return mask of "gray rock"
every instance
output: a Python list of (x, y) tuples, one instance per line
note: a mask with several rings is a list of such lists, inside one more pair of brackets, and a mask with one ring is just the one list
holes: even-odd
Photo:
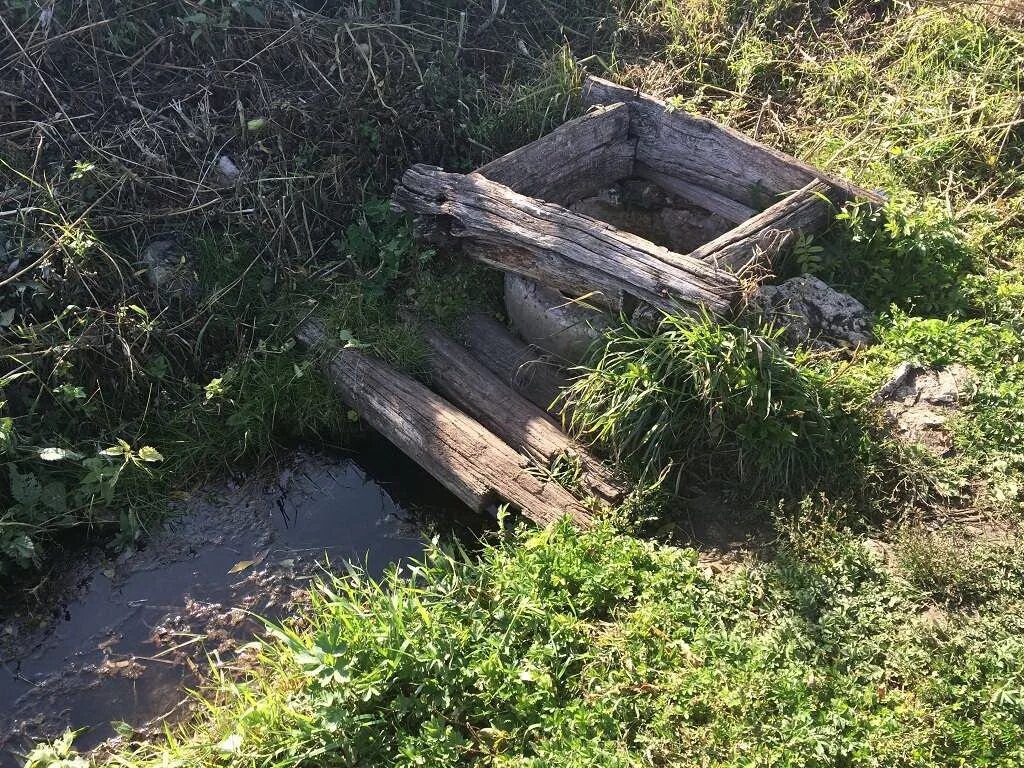
[(610, 316), (596, 308), (579, 301), (573, 301), (554, 289), (508, 272), (505, 278), (505, 302), (507, 311), (512, 324), (524, 340), (570, 364), (576, 364), (582, 362), (589, 348), (602, 334), (611, 322)]
[(197, 276), (188, 259), (182, 252), (175, 240), (168, 238), (151, 241), (144, 250), (139, 260), (145, 269), (145, 279), (154, 289), (159, 299), (165, 302), (173, 298), (178, 300), (193, 301), (198, 297), (199, 289)]
[(937, 368), (928, 368), (904, 362), (896, 368), (888, 381), (879, 390), (875, 397), (875, 402), (882, 405), (898, 436), (906, 442), (917, 443), (937, 456), (948, 456), (953, 452), (952, 440), (945, 426), (948, 419), (958, 408), (963, 394), (970, 386), (972, 375), (969, 369), (958, 364)]
[(819, 279), (810, 275), (802, 275), (779, 284), (762, 286), (751, 300), (751, 308), (761, 314), (765, 320), (785, 329), (784, 338), (790, 344), (806, 343), (815, 348), (857, 347), (869, 344), (872, 340), (872, 320), (870, 312), (855, 298), (835, 290)]

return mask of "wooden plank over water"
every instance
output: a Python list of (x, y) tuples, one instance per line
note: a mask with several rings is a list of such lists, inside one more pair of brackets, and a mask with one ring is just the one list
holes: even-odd
[(568, 515), (581, 527), (590, 527), (593, 521), (586, 509), (566, 490), (555, 482), (542, 480), (530, 471), (532, 463), (484, 427), (436, 393), (373, 356), (356, 349), (329, 349), (329, 337), (323, 324), (309, 319), (296, 332), (296, 339), (309, 349), (325, 351), (324, 370), (329, 380), (347, 405), (357, 412), (366, 423), (379, 432), (475, 511), (486, 512), (505, 502), (539, 525), (546, 525)]
[(601, 500), (615, 504), (625, 496), (625, 488), (614, 476), (612, 472), (586, 449), (568, 437), (548, 414), (503, 383), (468, 351), (430, 324), (422, 323), (420, 328), (429, 350), (426, 357), (427, 369), (432, 385), (439, 393), (472, 416), (514, 448), (532, 457), (540, 466), (551, 467), (562, 458), (579, 461), (581, 484)]

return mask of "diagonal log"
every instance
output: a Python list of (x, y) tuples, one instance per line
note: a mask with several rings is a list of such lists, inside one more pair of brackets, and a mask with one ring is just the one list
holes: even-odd
[(617, 310), (631, 310), (637, 299), (671, 313), (704, 307), (716, 314), (727, 314), (740, 297), (740, 283), (734, 275), (692, 257), (681, 255), (597, 220), (521, 194), (477, 174), (452, 174), (431, 166), (417, 165), (406, 171), (393, 196), (394, 206), (422, 217), (433, 217), (437, 228), (462, 241), (466, 254), (488, 265), (525, 276), (577, 296), (596, 290), (604, 301)]
[(814, 234), (824, 229), (832, 218), (834, 206), (828, 195), (835, 192), (825, 183), (817, 179), (736, 227), (693, 251), (688, 255), (712, 264), (738, 271), (756, 259), (763, 259), (773, 265), (778, 255), (791, 246), (798, 234)]
[(428, 348), (426, 362), (431, 384), (439, 393), (466, 412), (514, 448), (530, 456), (541, 466), (552, 468), (564, 457), (579, 461), (583, 485), (596, 496), (609, 503), (618, 503), (625, 495), (625, 490), (608, 468), (587, 450), (569, 438), (548, 414), (504, 384), (465, 349), (432, 325), (424, 323), (420, 328)]
[[(475, 511), (485, 512), (502, 503), (508, 503), (538, 524), (545, 525), (569, 515), (580, 526), (589, 527), (593, 520), (579, 502), (566, 490), (554, 482), (544, 482), (529, 471), (530, 461), (480, 424), (420, 383), (400, 373), (379, 359), (356, 349), (328, 350), (324, 362), (325, 373), (346, 404), (352, 408), (373, 428), (378, 431)], [(306, 320), (296, 332), (296, 339), (307, 348), (324, 350), (329, 337), (323, 324), (316, 320)]]
[(463, 324), (461, 337), (463, 343), (470, 352), (503, 383), (545, 411), (550, 411), (568, 380), (562, 367), (540, 350), (526, 343), (514, 335), (501, 323), (480, 313), (472, 313)]

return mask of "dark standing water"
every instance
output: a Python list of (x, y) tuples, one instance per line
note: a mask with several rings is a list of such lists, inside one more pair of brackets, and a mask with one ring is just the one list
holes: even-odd
[(270, 474), (209, 487), (182, 501), (183, 512), (141, 550), (113, 561), (68, 564), (67, 600), (39, 625), (37, 616), (0, 617), (0, 630), (7, 641), (0, 670), (0, 767), (20, 765), (17, 755), (38, 739), (53, 739), (68, 727), (89, 729), (75, 741), (81, 749), (91, 748), (116, 734), (113, 722), (124, 722), (139, 730), (182, 710), (186, 688), (195, 684), (211, 652), (227, 666), (238, 662), (237, 651), (262, 628), (250, 613), (277, 618), (303, 600), (304, 589), (326, 556), (336, 566), (355, 561), (377, 576), (387, 565), (422, 552), (426, 534), (463, 536), (479, 533), (482, 521), (402, 455), (375, 440), (360, 448), (359, 458), (300, 452)]

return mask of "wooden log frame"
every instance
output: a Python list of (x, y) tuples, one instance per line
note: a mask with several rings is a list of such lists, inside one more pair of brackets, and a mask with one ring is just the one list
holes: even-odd
[(322, 322), (312, 319), (303, 323), (296, 332), (296, 339), (307, 348), (325, 351), (324, 365), (325, 373), (344, 401), (367, 422), (474, 510), (484, 512), (502, 503), (508, 503), (538, 524), (546, 525), (568, 515), (582, 528), (594, 524), (587, 511), (570, 493), (555, 482), (545, 482), (530, 472), (530, 461), (469, 416), (420, 383), (400, 373), (379, 359), (356, 349), (327, 349), (329, 336)]
[(581, 482), (590, 492), (607, 503), (615, 504), (625, 497), (625, 489), (616, 479), (611, 471), (588, 451), (568, 437), (547, 413), (508, 387), (465, 349), (429, 323), (420, 323), (420, 330), (429, 350), (426, 357), (427, 371), (434, 389), (513, 447), (531, 457), (542, 467), (553, 468), (561, 458), (578, 460), (582, 473)]
[(468, 350), (502, 382), (540, 408), (549, 411), (568, 382), (562, 368), (538, 349), (527, 344), (513, 334), (501, 323), (480, 313), (473, 313), (463, 322), (461, 340)]
[(588, 105), (627, 103), (631, 110), (630, 137), (637, 140), (634, 174), (653, 181), (669, 191), (738, 223), (750, 218), (783, 195), (818, 180), (824, 185), (825, 197), (837, 204), (856, 199), (879, 205), (885, 201), (882, 196), (825, 173), (807, 164), (714, 121), (669, 108), (660, 100), (597, 77), (588, 77), (583, 89), (583, 102)]
[(462, 239), (466, 254), (488, 265), (516, 273), (578, 296), (594, 291), (614, 310), (631, 311), (636, 300), (669, 312), (705, 307), (716, 314), (727, 314), (740, 297), (739, 280), (728, 271), (714, 268), (701, 260), (673, 252), (637, 236), (556, 205), (528, 197), (477, 174), (452, 174), (430, 166), (415, 165), (404, 174), (391, 200), (400, 209), (434, 219), (447, 234)]

